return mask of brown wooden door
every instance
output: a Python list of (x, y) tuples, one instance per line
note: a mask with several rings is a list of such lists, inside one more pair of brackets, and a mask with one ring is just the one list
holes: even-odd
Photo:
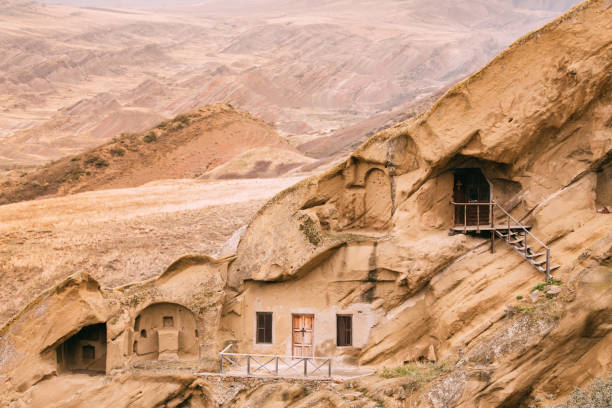
[(314, 315), (298, 315), (296, 314), (292, 316), (293, 321), (292, 328), (292, 333), (293, 357), (302, 357), (313, 356), (314, 321)]

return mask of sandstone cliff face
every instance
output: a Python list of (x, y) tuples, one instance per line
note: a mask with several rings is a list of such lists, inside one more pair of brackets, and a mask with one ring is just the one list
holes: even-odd
[[(36, 302), (2, 329), (1, 351), (4, 399), (9, 406), (45, 406), (37, 396), (51, 384), (82, 384), (81, 401), (112, 395), (116, 404), (140, 406), (346, 406), (348, 397), (344, 386), (300, 388), (286, 383), (264, 384), (218, 383), (189, 376), (151, 375), (150, 366), (135, 366), (129, 350), (135, 337), (137, 311), (155, 302), (177, 302), (192, 310), (205, 337), (200, 336), (200, 362), (207, 362), (227, 342), (240, 336), (249, 300), (271, 296), (267, 301), (289, 302), (270, 288), (301, 288), (307, 300), (325, 294), (340, 308), (358, 306), (370, 320), (367, 341), (350, 352), (354, 363), (381, 366), (426, 358), (444, 360), (448, 366), (436, 380), (416, 386), (404, 378), (383, 380), (375, 375), (346, 385), (361, 390), (360, 406), (471, 407), (549, 405), (612, 367), (612, 234), (612, 218), (601, 209), (610, 208), (612, 132), (612, 6), (604, 0), (591, 0), (518, 42), (469, 79), (455, 86), (427, 113), (374, 136), (342, 164), (320, 176), (310, 178), (278, 194), (259, 211), (242, 236), (234, 258), (183, 260), (157, 279), (106, 293), (87, 277), (74, 282), (75, 293), (66, 298), (58, 288), (42, 301), (54, 321), (62, 308), (80, 301), (79, 312), (55, 329), (41, 322)], [(530, 227), (551, 249), (557, 282), (535, 288), (545, 277), (500, 240), (491, 254), (488, 240), (476, 235), (448, 234), (453, 218), (453, 170), (478, 168), (491, 183), (493, 199)], [(106, 380), (102, 384), (73, 375), (60, 377), (49, 356), (54, 346), (86, 325), (106, 321), (109, 336)], [(159, 382), (159, 394), (154, 399), (149, 392), (151, 380)], [(46, 399), (47, 406), (61, 406), (64, 396)], [(50, 333), (40, 337), (33, 332), (38, 322)], [(250, 339), (238, 345), (249, 350)]]
[[(423, 404), (438, 406), (516, 406), (540, 394), (559, 396), (611, 367), (609, 321), (611, 300), (606, 291), (612, 281), (610, 265), (612, 219), (596, 211), (612, 204), (607, 198), (612, 140), (612, 84), (609, 73), (612, 68), (612, 10), (606, 2), (591, 1), (513, 45), (474, 76), (452, 88), (428, 113), (376, 135), (357, 150), (347, 162), (321, 176), (306, 181), (282, 193), (264, 207), (250, 225), (238, 247), (236, 260), (230, 267), (229, 284), (239, 290), (246, 280), (276, 281), (297, 276), (354, 239), (370, 239), (369, 253), (375, 246), (374, 270), (394, 272), (401, 297), (374, 296), (387, 316), (374, 327), (371, 343), (360, 352), (361, 363), (379, 363), (414, 359), (425, 354), (432, 343), (441, 356), (460, 360), (466, 365), (453, 379), (462, 391), (440, 405), (433, 402), (437, 397), (425, 398)], [(551, 246), (554, 262), (563, 266), (554, 275), (565, 283), (562, 299), (554, 301), (557, 313), (508, 317), (507, 309), (544, 277), (502, 243), (498, 243), (494, 254), (489, 254), (483, 239), (446, 234), (452, 220), (452, 170), (458, 168), (480, 168), (493, 186), (493, 198), (533, 228), (534, 234)], [(593, 323), (596, 336), (584, 335), (584, 329)]]

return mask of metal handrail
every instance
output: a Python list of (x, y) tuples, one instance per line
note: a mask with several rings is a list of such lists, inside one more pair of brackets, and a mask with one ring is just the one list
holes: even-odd
[[(476, 202), (460, 203), (452, 201), (451, 202), (452, 205), (473, 206), (488, 206), (493, 205), (498, 208), (501, 209), (504, 214), (511, 220), (517, 224), (512, 227), (519, 227), (532, 237), (545, 248), (548, 249), (550, 248), (528, 230), (521, 222), (517, 220), (513, 217), (501, 206), (497, 202), (493, 201), (489, 202)], [(466, 221), (464, 219), (464, 224)]]
[[(271, 374), (277, 376), (279, 375), (279, 363), (285, 364), (287, 370), (297, 370), (297, 366), (303, 363), (303, 376), (308, 377), (308, 361), (315, 368), (310, 371), (311, 374), (319, 370), (327, 364), (328, 377), (331, 377), (332, 367), (332, 357), (305, 357), (285, 356), (266, 354), (235, 353), (226, 351), (234, 349), (232, 343), (223, 349), (219, 354), (219, 372), (223, 375), (223, 361), (225, 360), (233, 366), (239, 366), (239, 361), (246, 359), (246, 365), (247, 375), (251, 375), (259, 370), (266, 371)], [(274, 368), (272, 369), (267, 366), (271, 363), (274, 363)], [(256, 359), (268, 359), (262, 363)], [(252, 370), (251, 363), (258, 365)], [(320, 364), (315, 362), (320, 360)], [(287, 361), (291, 360), (291, 364)]]
[[(508, 222), (507, 227), (509, 236), (511, 226), (510, 225), (510, 220), (516, 224), (511, 227), (523, 229), (525, 236), (524, 248), (525, 256), (527, 256), (527, 235), (531, 236), (536, 241), (545, 249), (546, 255), (546, 269), (545, 271), (547, 279), (550, 278), (550, 248), (543, 242), (534, 235), (519, 221), (513, 217), (501, 206), (493, 200), (489, 202), (475, 202), (459, 203), (451, 201), (452, 205), (464, 206), (464, 212), (466, 212), (467, 206), (476, 206), (479, 211), (480, 206), (490, 206), (491, 212), (491, 220), (490, 224), (493, 229), (496, 229), (494, 215), (493, 211), (494, 207), (498, 208), (507, 216)], [(467, 213), (464, 216), (464, 230), (467, 225)], [(479, 231), (479, 224), (480, 216), (478, 211), (477, 221), (477, 228)], [(453, 213), (453, 225), (455, 222), (455, 213)]]

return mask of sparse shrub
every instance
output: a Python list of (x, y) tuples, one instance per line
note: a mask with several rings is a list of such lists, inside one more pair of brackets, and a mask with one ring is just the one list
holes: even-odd
[(85, 160), (86, 165), (93, 165), (98, 168), (105, 167), (109, 165), (109, 163), (103, 159), (97, 156), (92, 156)]
[(188, 125), (190, 122), (190, 120), (188, 116), (183, 114), (179, 115), (177, 115), (173, 120), (173, 122), (177, 123), (178, 122), (182, 123), (184, 125)]
[(607, 378), (596, 378), (585, 391), (576, 387), (568, 397), (565, 403), (559, 405), (555, 408), (607, 408), (612, 407), (612, 371)]
[(540, 283), (532, 288), (532, 291), (536, 290), (541, 291), (547, 286), (553, 285), (558, 286), (562, 285), (562, 282), (560, 281), (555, 280), (552, 278), (544, 282)]
[(149, 132), (144, 136), (143, 141), (146, 143), (151, 143), (156, 141), (157, 139), (157, 137), (155, 133), (153, 132)]
[(116, 156), (124, 156), (125, 154), (125, 150), (121, 148), (111, 148), (110, 151), (111, 155)]
[(82, 159), (78, 156), (74, 156), (76, 157), (71, 158), (71, 162), (74, 162), (79, 161)]
[(394, 367), (384, 367), (380, 372), (379, 370), (378, 375), (384, 378), (388, 378), (409, 377), (414, 380), (413, 390), (417, 390), (434, 379), (445, 374), (450, 372), (452, 369), (452, 365), (447, 362), (412, 362)]
[(67, 179), (69, 177), (74, 181), (78, 180), (81, 176), (83, 173), (83, 171), (79, 168), (74, 168), (67, 172), (65, 179)]
[(307, 214), (302, 218), (302, 222), (299, 228), (303, 233), (311, 244), (318, 246), (322, 239), (319, 229), (316, 223)]
[(523, 296), (521, 295), (519, 295), (515, 298), (518, 300), (522, 300), (523, 298)]

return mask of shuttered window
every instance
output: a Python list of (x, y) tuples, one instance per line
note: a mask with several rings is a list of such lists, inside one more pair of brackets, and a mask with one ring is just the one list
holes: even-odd
[(337, 346), (352, 346), (352, 315), (337, 315)]
[(272, 344), (272, 312), (257, 312), (256, 315), (257, 320), (256, 337), (256, 343), (265, 343)]

